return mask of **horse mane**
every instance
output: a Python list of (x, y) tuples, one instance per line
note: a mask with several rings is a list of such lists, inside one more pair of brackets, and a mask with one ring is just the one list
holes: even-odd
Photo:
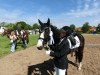
[(53, 35), (55, 44), (58, 44), (60, 40), (60, 31), (56, 26), (50, 25), (52, 32), (53, 30)]
[(50, 27), (54, 29), (59, 30), (56, 26), (50, 25)]
[(56, 36), (58, 34), (59, 36), (60, 31), (56, 26), (50, 25), (51, 29), (54, 33)]

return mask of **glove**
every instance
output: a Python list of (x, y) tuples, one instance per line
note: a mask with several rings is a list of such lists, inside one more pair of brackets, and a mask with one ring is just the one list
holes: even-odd
[(50, 52), (52, 51), (48, 50), (46, 52), (47, 55), (50, 55)]

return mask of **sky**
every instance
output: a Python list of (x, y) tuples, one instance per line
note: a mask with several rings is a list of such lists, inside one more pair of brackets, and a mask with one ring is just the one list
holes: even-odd
[(67, 25), (75, 24), (77, 26), (81, 26), (86, 22), (90, 22), (88, 23), (92, 26), (97, 26), (100, 21), (100, 0), (0, 0), (0, 22), (6, 22), (15, 23), (19, 21), (24, 21), (29, 24), (32, 25), (34, 23), (38, 23), (38, 19), (39, 19), (43, 22), (46, 22), (49, 17), (50, 19), (51, 24), (57, 26), (57, 27), (61, 27)]

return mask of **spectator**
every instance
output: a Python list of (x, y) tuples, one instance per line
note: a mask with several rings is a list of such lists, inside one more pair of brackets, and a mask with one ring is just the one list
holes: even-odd
[(14, 31), (12, 31), (10, 36), (11, 44), (11, 52), (15, 52), (16, 46), (16, 42), (17, 38)]

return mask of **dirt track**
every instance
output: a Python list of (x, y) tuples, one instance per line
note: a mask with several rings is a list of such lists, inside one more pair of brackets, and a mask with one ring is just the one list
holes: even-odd
[[(51, 58), (50, 57), (46, 55), (44, 50), (41, 51), (37, 50), (35, 46), (34, 47), (26, 48), (28, 49), (24, 50), (18, 52), (12, 53), (9, 55), (1, 59), (0, 60), (0, 75), (52, 75), (53, 71), (54, 71), (53, 68), (53, 63)], [(100, 44), (99, 46), (100, 42), (100, 35), (92, 36), (94, 35), (84, 35), (85, 39), (86, 39), (86, 43), (84, 51), (84, 56), (82, 70), (80, 71), (78, 71), (76, 67), (74, 65), (70, 64), (69, 65), (68, 71), (68, 75), (100, 75)], [(71, 62), (72, 60), (73, 64), (75, 60), (74, 57), (70, 57), (70, 54), (68, 57)], [(95, 45), (90, 45), (93, 44)], [(96, 45), (97, 44), (99, 45)]]

